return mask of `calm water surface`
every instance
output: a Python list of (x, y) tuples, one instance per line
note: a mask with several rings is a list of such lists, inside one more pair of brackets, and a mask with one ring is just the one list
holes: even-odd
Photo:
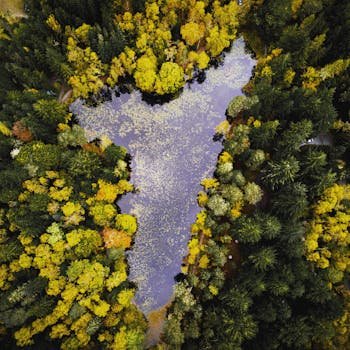
[(186, 86), (178, 98), (162, 105), (150, 105), (143, 101), (141, 94), (137, 91), (117, 97), (96, 107), (85, 106), (81, 101), (76, 101), (72, 106), (72, 111), (76, 113), (82, 126), (86, 129), (90, 139), (106, 134), (117, 144), (125, 146), (132, 156), (132, 172), (131, 181), (139, 191), (137, 194), (127, 194), (119, 202), (122, 211), (136, 215), (139, 227), (133, 250), (129, 252), (130, 278), (139, 285), (135, 300), (145, 314), (167, 303), (172, 294), (175, 275), (179, 273), (182, 260), (186, 253), (186, 247), (189, 237), (189, 230), (199, 210), (195, 197), (201, 188), (200, 182), (203, 178), (212, 176), (218, 154), (221, 150), (221, 142), (213, 142), (214, 127), (224, 120), (226, 107), (233, 97), (241, 94), (241, 89), (249, 80), (254, 63), (253, 59), (244, 52), (244, 42), (240, 38), (234, 44), (230, 52), (226, 54), (223, 65), (207, 71), (206, 79), (202, 84), (196, 83)]

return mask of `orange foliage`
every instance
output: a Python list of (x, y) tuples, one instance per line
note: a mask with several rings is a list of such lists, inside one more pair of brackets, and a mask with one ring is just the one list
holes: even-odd
[(20, 140), (24, 142), (28, 142), (32, 140), (33, 138), (31, 131), (22, 124), (21, 121), (16, 121), (13, 126), (12, 131), (14, 136), (15, 136)]
[(123, 231), (113, 229), (106, 227), (102, 232), (102, 234), (106, 249), (107, 248), (121, 248), (126, 249), (130, 247), (131, 243), (131, 238), (128, 234)]
[(82, 146), (82, 148), (89, 152), (94, 153), (100, 156), (104, 153), (103, 152), (101, 148), (97, 145), (93, 143), (87, 143)]

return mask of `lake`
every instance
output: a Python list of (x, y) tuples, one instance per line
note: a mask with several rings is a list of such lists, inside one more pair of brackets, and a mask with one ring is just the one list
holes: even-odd
[(225, 120), (225, 112), (228, 104), (233, 97), (241, 94), (241, 89), (250, 79), (254, 61), (244, 50), (244, 40), (238, 39), (224, 58), (223, 64), (206, 70), (206, 78), (202, 84), (196, 82), (186, 85), (180, 95), (175, 99), (163, 104), (150, 105), (142, 99), (142, 95), (139, 91), (113, 96), (112, 100), (94, 107), (85, 106), (82, 101), (75, 101), (70, 108), (77, 116), (81, 125), (86, 129), (89, 140), (107, 134), (116, 144), (125, 146), (132, 156), (131, 169), (132, 167), (131, 181), (139, 191), (124, 196), (118, 203), (122, 211), (135, 215), (139, 221), (133, 249), (127, 253), (130, 267), (130, 279), (137, 284), (136, 303), (145, 314), (166, 304), (172, 295), (175, 275), (179, 274), (182, 261), (187, 252), (187, 245), (190, 235), (190, 227), (200, 209), (196, 201), (196, 195), (201, 189), (200, 182), (203, 178), (212, 176), (218, 155), (222, 149), (221, 142), (214, 142), (215, 126)]

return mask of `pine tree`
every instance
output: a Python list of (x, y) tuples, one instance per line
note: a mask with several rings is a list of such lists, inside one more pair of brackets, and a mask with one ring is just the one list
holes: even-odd
[(307, 202), (307, 191), (306, 186), (300, 183), (293, 183), (293, 184), (285, 186), (274, 195), (272, 199), (272, 207), (275, 213), (283, 217), (288, 218), (299, 218), (307, 213), (308, 200)]
[(271, 189), (274, 190), (286, 184), (293, 182), (296, 177), (298, 173), (300, 168), (299, 163), (295, 157), (292, 156), (287, 158), (280, 161), (269, 161), (265, 167), (262, 172), (262, 178), (265, 183), (270, 186)]

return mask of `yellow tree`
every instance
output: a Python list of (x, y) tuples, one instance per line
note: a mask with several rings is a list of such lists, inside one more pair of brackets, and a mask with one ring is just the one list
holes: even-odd
[(136, 62), (136, 70), (134, 74), (135, 81), (137, 86), (143, 91), (148, 92), (154, 92), (154, 85), (156, 81), (157, 75), (157, 61), (156, 57), (151, 49), (148, 49), (146, 54), (142, 55)]
[(230, 43), (230, 37), (225, 29), (220, 29), (217, 25), (209, 31), (209, 35), (206, 39), (207, 43), (206, 44), (206, 50), (214, 57), (218, 56), (225, 48), (229, 47)]
[(105, 67), (99, 59), (97, 54), (89, 47), (83, 48), (80, 46), (86, 46), (88, 41), (88, 33), (91, 28), (88, 24), (84, 24), (71, 32), (68, 38), (67, 49), (67, 57), (74, 70), (74, 74), (69, 78), (68, 82), (71, 86), (73, 90), (73, 98), (81, 97), (86, 98), (88, 97), (90, 93), (97, 93), (103, 86), (103, 82), (101, 78), (105, 73)]
[(193, 22), (189, 22), (181, 26), (181, 30), (180, 30), (182, 38), (185, 40), (186, 44), (190, 45), (194, 45), (204, 36), (205, 32), (205, 28), (203, 24), (198, 24)]
[(170, 62), (163, 63), (159, 72), (159, 75), (156, 82), (155, 89), (156, 92), (161, 95), (165, 94), (174, 93), (180, 89), (184, 84), (185, 80), (184, 79), (184, 73), (183, 68), (176, 63)]

